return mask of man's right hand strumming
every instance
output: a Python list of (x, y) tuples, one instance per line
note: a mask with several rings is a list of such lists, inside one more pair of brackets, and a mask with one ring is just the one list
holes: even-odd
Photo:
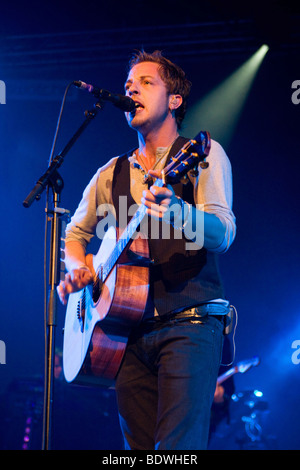
[(88, 267), (87, 266), (83, 266), (77, 269), (73, 269), (70, 273), (67, 273), (64, 280), (60, 282), (57, 288), (57, 293), (58, 291), (59, 298), (63, 305), (66, 305), (67, 301), (67, 295), (79, 291), (85, 287), (93, 281), (93, 276)]
[(78, 241), (71, 241), (67, 243), (66, 242), (64, 251), (65, 255), (65, 264), (68, 272), (65, 277), (65, 279), (61, 281), (57, 288), (57, 291), (61, 302), (66, 306), (67, 300), (67, 295), (81, 290), (89, 284), (93, 282), (93, 275), (91, 271), (92, 267), (87, 265), (85, 249), (83, 247)]

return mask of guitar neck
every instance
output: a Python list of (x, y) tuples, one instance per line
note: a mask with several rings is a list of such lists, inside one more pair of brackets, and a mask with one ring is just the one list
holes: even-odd
[[(106, 261), (105, 265), (103, 267), (102, 278), (103, 282), (104, 282), (118, 261), (128, 244), (133, 238), (139, 226), (146, 215), (146, 207), (143, 205), (141, 205), (134, 215), (125, 229), (122, 233), (113, 250), (111, 254)], [(156, 186), (161, 187), (164, 185), (163, 180), (157, 179), (155, 183)]]
[(103, 282), (105, 281), (116, 264), (130, 241), (133, 239), (134, 235), (146, 214), (146, 207), (141, 205), (132, 218), (130, 222), (119, 238), (112, 252), (108, 258), (103, 266), (102, 277)]
[(217, 381), (217, 385), (219, 385), (223, 383), (225, 381), (230, 377), (236, 373), (238, 372), (238, 368), (235, 366), (220, 376), (218, 377)]
[(220, 376), (219, 376), (217, 380), (217, 384), (219, 385), (233, 375), (239, 372), (241, 373), (245, 373), (247, 371), (252, 367), (256, 367), (260, 362), (259, 358), (255, 357), (250, 361), (244, 361), (239, 363), (235, 366), (230, 369)]
[[(201, 161), (209, 154), (211, 144), (209, 132), (200, 132), (193, 140), (189, 140), (177, 154), (175, 157), (172, 157), (170, 162), (164, 170), (164, 181), (158, 178), (155, 182), (155, 186), (162, 187), (165, 183), (169, 184), (173, 184), (176, 182), (192, 168), (196, 166)], [(103, 283), (104, 282), (116, 264), (129, 242), (133, 239), (134, 235), (146, 214), (146, 207), (142, 204), (134, 215), (124, 231), (119, 238), (112, 252), (103, 266), (99, 266), (102, 270), (101, 275)]]

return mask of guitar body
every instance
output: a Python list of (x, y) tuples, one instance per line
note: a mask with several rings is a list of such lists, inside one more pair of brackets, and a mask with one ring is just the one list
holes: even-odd
[[(86, 261), (95, 278), (94, 285), (90, 285), (80, 291), (69, 296), (66, 314), (64, 333), (63, 356), (63, 366), (65, 378), (68, 382), (83, 383), (92, 383), (107, 386), (112, 386), (122, 361), (130, 332), (133, 326), (139, 323), (143, 315), (148, 296), (149, 280), (149, 267), (145, 264), (132, 261), (126, 250), (101, 286), (97, 277), (98, 270), (106, 261), (116, 245), (117, 235), (115, 228), (111, 226), (106, 233), (97, 255), (87, 255)], [(133, 240), (130, 246), (130, 252), (135, 254), (140, 259), (149, 259), (149, 253), (147, 240), (140, 237)]]

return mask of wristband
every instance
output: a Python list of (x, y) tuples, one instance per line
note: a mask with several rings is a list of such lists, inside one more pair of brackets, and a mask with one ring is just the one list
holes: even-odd
[[(191, 204), (188, 203), (182, 200), (180, 197), (176, 196), (181, 206), (181, 218), (180, 225), (177, 225), (173, 219), (172, 224), (175, 230), (176, 229), (183, 231), (187, 224), (189, 215), (191, 210)], [(185, 208), (186, 204), (188, 206), (188, 210), (186, 212)]]

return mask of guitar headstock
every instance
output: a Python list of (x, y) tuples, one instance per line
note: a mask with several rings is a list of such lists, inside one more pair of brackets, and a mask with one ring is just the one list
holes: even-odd
[(243, 361), (237, 364), (237, 366), (238, 372), (243, 373), (247, 371), (252, 367), (255, 367), (259, 365), (260, 363), (260, 359), (257, 357), (255, 357), (250, 360), (244, 361)]
[(164, 170), (163, 172), (164, 182), (168, 184), (174, 184), (180, 181), (180, 179), (188, 173), (188, 171), (193, 170), (197, 174), (198, 163), (203, 164), (202, 168), (207, 168), (208, 163), (204, 161), (210, 152), (211, 142), (210, 134), (205, 131), (200, 131), (194, 139), (190, 139), (174, 157), (172, 157), (170, 162)]

